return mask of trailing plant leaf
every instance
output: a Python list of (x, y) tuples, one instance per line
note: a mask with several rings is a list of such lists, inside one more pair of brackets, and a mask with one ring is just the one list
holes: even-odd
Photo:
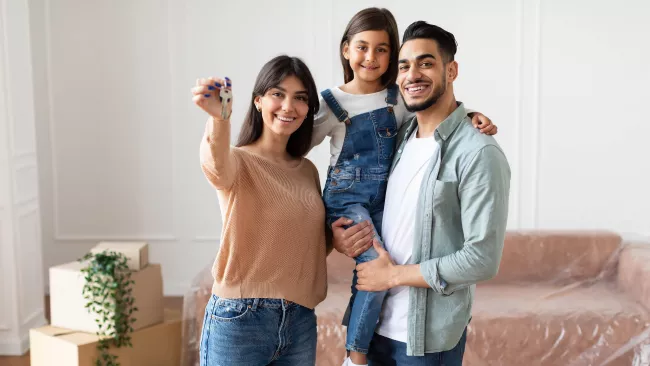
[(131, 341), (132, 325), (135, 320), (132, 316), (137, 310), (133, 305), (132, 286), (135, 282), (131, 278), (131, 274), (127, 265), (127, 257), (120, 253), (112, 251), (105, 251), (101, 253), (89, 253), (79, 260), (88, 264), (81, 271), (86, 279), (83, 289), (83, 295), (86, 302), (85, 307), (96, 317), (95, 321), (98, 325), (97, 335), (100, 339), (97, 346), (100, 355), (94, 364), (97, 366), (120, 366), (116, 356), (108, 352), (111, 346), (118, 348), (125, 346), (132, 347)]

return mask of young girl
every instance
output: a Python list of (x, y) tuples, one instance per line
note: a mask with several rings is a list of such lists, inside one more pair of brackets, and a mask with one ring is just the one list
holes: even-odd
[[(331, 159), (323, 195), (328, 226), (341, 218), (352, 219), (354, 224), (366, 221), (371, 222), (377, 238), (381, 232), (383, 211), (388, 175), (400, 126), (413, 117), (398, 98), (397, 78), (399, 42), (397, 25), (392, 14), (387, 9), (369, 8), (358, 12), (350, 21), (341, 40), (340, 48), (345, 84), (321, 92), (320, 109), (315, 118), (312, 145), (319, 145), (326, 136), (330, 136)], [(346, 349), (351, 353), (343, 365), (365, 365), (367, 352), (379, 317), (386, 292), (365, 292), (356, 290), (356, 271), (354, 271), (351, 298), (342, 323), (347, 326)], [(477, 113), (473, 119), (473, 125), (482, 127), (481, 132), (496, 134), (495, 126), (484, 116)], [(378, 255), (374, 248), (370, 248), (355, 258), (357, 264), (375, 259)]]

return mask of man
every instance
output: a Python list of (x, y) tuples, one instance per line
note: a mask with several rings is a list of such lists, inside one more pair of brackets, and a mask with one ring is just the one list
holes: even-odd
[[(419, 21), (410, 25), (405, 31), (400, 52), (398, 85), (407, 109), (416, 113), (416, 117), (402, 127), (398, 136), (398, 150), (394, 158), (387, 190), (382, 232), (385, 250), (375, 241), (374, 246), (380, 254), (378, 259), (357, 266), (358, 289), (368, 291), (389, 290), (368, 355), (369, 365), (461, 365), (466, 341), (466, 328), (470, 320), (475, 284), (496, 276), (500, 263), (506, 228), (510, 180), (510, 169), (505, 155), (493, 137), (481, 133), (473, 128), (464, 106), (454, 96), (453, 83), (458, 75), (458, 63), (453, 59), (458, 46), (453, 35), (439, 27)], [(340, 221), (333, 228), (335, 247), (341, 252), (353, 256), (371, 238), (363, 223), (345, 230), (343, 225), (351, 223)]]

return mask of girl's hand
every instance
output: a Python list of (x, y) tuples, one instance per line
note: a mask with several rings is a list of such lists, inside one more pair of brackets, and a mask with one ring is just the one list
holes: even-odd
[(472, 118), (472, 123), (475, 128), (479, 129), (480, 132), (490, 135), (494, 135), (497, 133), (498, 129), (496, 125), (492, 124), (492, 121), (488, 117), (484, 115), (479, 112), (474, 112)]

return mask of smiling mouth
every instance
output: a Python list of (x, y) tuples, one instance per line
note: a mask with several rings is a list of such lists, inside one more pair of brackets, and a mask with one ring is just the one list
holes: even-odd
[(277, 115), (275, 115), (276, 118), (282, 122), (287, 123), (289, 123), (295, 121), (296, 118), (294, 117), (285, 117)]
[(362, 68), (373, 71), (379, 69), (379, 66), (365, 66), (361, 65)]
[(405, 90), (406, 91), (408, 95), (416, 96), (424, 94), (430, 87), (430, 85), (426, 85), (418, 84), (419, 85), (414, 85), (406, 87)]

